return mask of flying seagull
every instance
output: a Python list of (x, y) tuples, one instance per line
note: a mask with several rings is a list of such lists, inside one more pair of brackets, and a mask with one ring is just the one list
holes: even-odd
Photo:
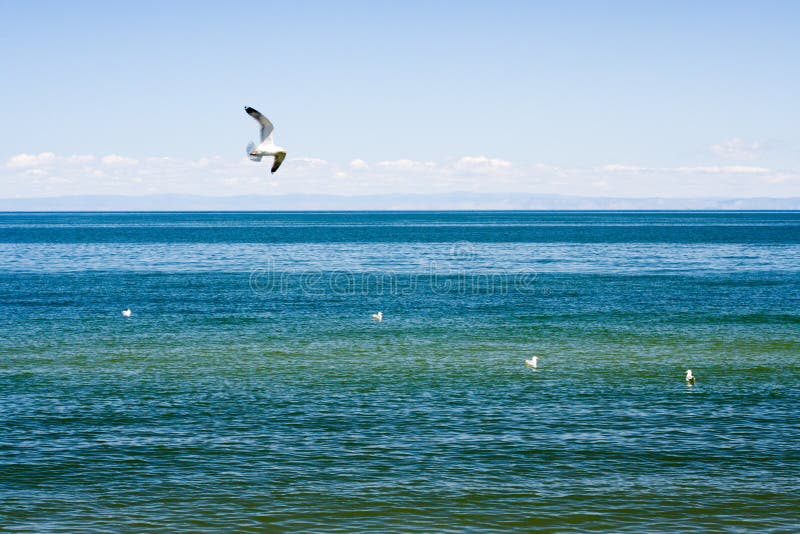
[(286, 156), (286, 150), (274, 144), (273, 135), (274, 126), (268, 119), (258, 111), (251, 107), (245, 107), (245, 111), (259, 123), (261, 127), (260, 134), (260, 144), (256, 145), (252, 142), (248, 143), (247, 150), (250, 160), (258, 162), (265, 156), (274, 156), (274, 161), (270, 173), (275, 173), (283, 162)]

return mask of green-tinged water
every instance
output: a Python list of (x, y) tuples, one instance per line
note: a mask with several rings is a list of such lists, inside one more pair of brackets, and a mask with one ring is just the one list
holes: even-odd
[[(800, 213), (472, 213), (0, 214), (0, 531), (382, 531), (552, 530), (788, 532), (800, 527)], [(537, 371), (522, 364), (532, 354), (540, 355)], [(690, 388), (682, 377), (690, 367), (698, 379)], [(380, 324), (369, 317), (378, 310), (385, 315)]]

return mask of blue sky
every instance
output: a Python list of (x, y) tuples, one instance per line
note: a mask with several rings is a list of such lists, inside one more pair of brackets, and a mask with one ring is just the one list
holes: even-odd
[[(321, 192), (347, 194), (390, 192), (506, 191), (625, 196), (800, 196), (800, 31), (800, 2), (294, 2), (243, 4), (188, 2), (29, 2), (0, 0), (0, 70), (3, 74), (0, 104), (0, 197), (101, 193), (136, 194), (174, 192), (209, 194)], [(255, 123), (242, 112), (244, 104), (259, 108), (276, 123), (276, 141), (290, 151), (285, 167), (272, 177), (265, 168), (242, 160), (245, 144), (257, 135)]]

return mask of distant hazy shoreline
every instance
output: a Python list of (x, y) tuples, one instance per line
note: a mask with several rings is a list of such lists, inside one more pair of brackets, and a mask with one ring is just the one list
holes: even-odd
[(316, 195), (277, 195), (212, 197), (188, 195), (115, 196), (101, 195), (0, 199), (0, 211), (237, 211), (372, 210), (376, 211), (407, 210), (657, 210), (800, 210), (800, 197), (784, 198), (627, 198), (567, 196), (557, 195), (454, 193), (434, 195), (378, 195), (356, 196)]

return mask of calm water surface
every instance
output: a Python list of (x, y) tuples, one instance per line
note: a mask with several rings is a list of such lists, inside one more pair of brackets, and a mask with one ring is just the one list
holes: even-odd
[[(433, 531), (552, 530), (800, 532), (800, 213), (429, 212), (425, 213), (228, 213), (0, 214), (0, 531)], [(538, 353), (539, 370), (525, 369), (523, 359)], [(699, 378), (692, 388), (682, 381), (687, 367)], [(384, 322), (372, 322), (369, 314), (382, 310)]]

